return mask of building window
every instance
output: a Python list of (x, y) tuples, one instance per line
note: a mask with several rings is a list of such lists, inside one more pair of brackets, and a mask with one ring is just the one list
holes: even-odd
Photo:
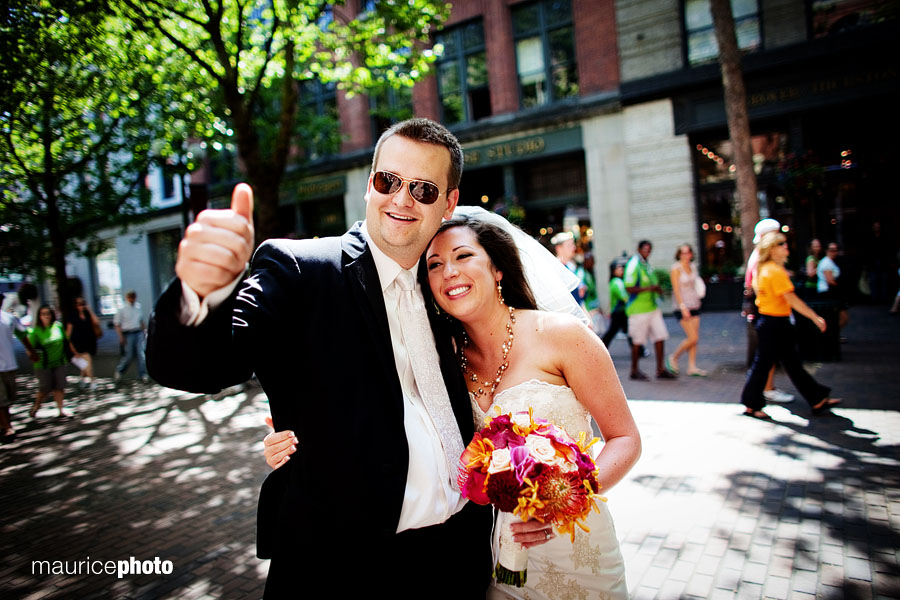
[[(718, 46), (713, 25), (709, 0), (685, 0), (684, 16), (687, 45), (688, 62), (692, 65), (702, 64), (716, 60), (718, 56)], [(745, 52), (752, 52), (761, 48), (759, 9), (757, 0), (731, 0), (732, 12), (735, 24), (735, 31), (739, 49)]]
[(300, 83), (300, 100), (302, 105), (298, 120), (301, 129), (304, 133), (304, 140), (307, 160), (312, 161), (324, 158), (337, 152), (340, 141), (338, 112), (336, 96), (336, 84), (332, 82), (324, 84), (317, 80), (307, 80)]
[(437, 63), (439, 93), (442, 109), (442, 119), (445, 124), (473, 121), (489, 116), (491, 109), (483, 26), (482, 21), (478, 20), (446, 30), (435, 36), (435, 41), (444, 47), (443, 53)]
[(577, 95), (579, 89), (572, 20), (571, 0), (543, 0), (539, 2), (513, 7), (512, 12), (512, 21), (516, 47), (516, 57), (522, 107), (527, 108), (541, 105)]
[(95, 265), (97, 272), (97, 287), (96, 294), (98, 301), (100, 314), (107, 316), (116, 314), (122, 305), (121, 273), (118, 258), (117, 248), (113, 246), (95, 257)]
[(388, 87), (381, 90), (370, 92), (370, 111), (373, 133), (373, 139), (377, 140), (384, 131), (396, 123), (413, 117), (412, 94), (412, 88), (406, 86), (399, 88)]

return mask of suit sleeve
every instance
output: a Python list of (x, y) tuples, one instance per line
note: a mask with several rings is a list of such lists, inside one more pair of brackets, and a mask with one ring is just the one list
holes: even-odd
[(250, 275), (236, 287), (226, 301), (209, 313), (202, 323), (196, 326), (182, 325), (179, 318), (182, 292), (181, 280), (173, 281), (157, 303), (150, 320), (146, 355), (148, 371), (157, 382), (165, 386), (196, 393), (215, 393), (226, 387), (246, 381), (253, 375), (255, 362), (261, 360), (270, 352), (279, 328), (272, 325), (284, 318), (288, 282), (296, 278), (298, 271), (296, 261), (275, 243), (266, 242), (255, 252)]
[(243, 359), (243, 352), (234, 345), (231, 327), (232, 313), (236, 291), (198, 326), (182, 325), (179, 319), (182, 291), (181, 280), (175, 279), (157, 302), (149, 322), (146, 352), (146, 362), (149, 373), (154, 380), (164, 386), (195, 393), (216, 393), (224, 388), (248, 380), (252, 374), (249, 364)]

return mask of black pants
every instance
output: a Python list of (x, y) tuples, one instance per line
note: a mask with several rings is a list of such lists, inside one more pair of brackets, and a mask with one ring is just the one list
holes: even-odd
[(760, 411), (765, 405), (763, 392), (769, 371), (776, 361), (780, 363), (794, 385), (810, 406), (814, 406), (830, 395), (830, 388), (817, 383), (803, 367), (797, 347), (796, 333), (788, 317), (777, 317), (760, 315), (757, 320), (756, 330), (758, 341), (757, 350), (742, 393), (742, 403), (749, 408)]
[(607, 329), (601, 338), (604, 344), (608, 349), (614, 337), (619, 331), (624, 331), (627, 335), (628, 331), (628, 321), (627, 316), (624, 311), (618, 311), (612, 313), (610, 317), (610, 321)]
[(491, 532), (493, 517), (491, 506), (480, 506), (469, 501), (463, 509), (442, 524), (405, 531), (390, 537), (377, 551), (359, 551), (357, 540), (345, 539), (341, 549), (333, 553), (329, 561), (320, 555), (312, 556), (321, 540), (297, 540), (297, 548), (306, 548), (310, 551), (292, 556), (276, 556), (271, 559), (264, 595), (265, 600), (304, 598), (377, 598), (383, 596), (395, 600), (427, 598), (452, 599), (483, 599), (491, 579), (492, 569)]

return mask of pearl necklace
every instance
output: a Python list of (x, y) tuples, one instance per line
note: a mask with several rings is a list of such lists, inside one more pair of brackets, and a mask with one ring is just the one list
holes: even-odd
[(493, 397), (495, 391), (499, 385), (505, 372), (509, 365), (507, 358), (513, 343), (514, 337), (512, 325), (516, 322), (515, 315), (515, 310), (512, 306), (508, 307), (509, 313), (509, 320), (506, 325), (507, 340), (502, 343), (502, 359), (495, 378), (493, 381), (480, 381), (478, 375), (473, 371), (470, 373), (468, 366), (468, 360), (466, 356), (465, 351), (469, 343), (469, 338), (463, 328), (462, 343), (459, 354), (459, 363), (465, 377), (470, 375), (469, 380), (478, 384), (478, 389), (472, 393), (476, 401), (483, 395), (485, 395), (485, 387), (490, 386), (489, 396)]

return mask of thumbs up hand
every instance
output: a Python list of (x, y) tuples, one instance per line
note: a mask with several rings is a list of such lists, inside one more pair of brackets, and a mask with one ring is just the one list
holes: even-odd
[(253, 212), (253, 193), (249, 185), (240, 182), (233, 190), (231, 209), (216, 210), (210, 209), (202, 211), (187, 229), (179, 247), (175, 270), (178, 277), (202, 298), (210, 293), (227, 285), (242, 273), (252, 253), (254, 243)]

